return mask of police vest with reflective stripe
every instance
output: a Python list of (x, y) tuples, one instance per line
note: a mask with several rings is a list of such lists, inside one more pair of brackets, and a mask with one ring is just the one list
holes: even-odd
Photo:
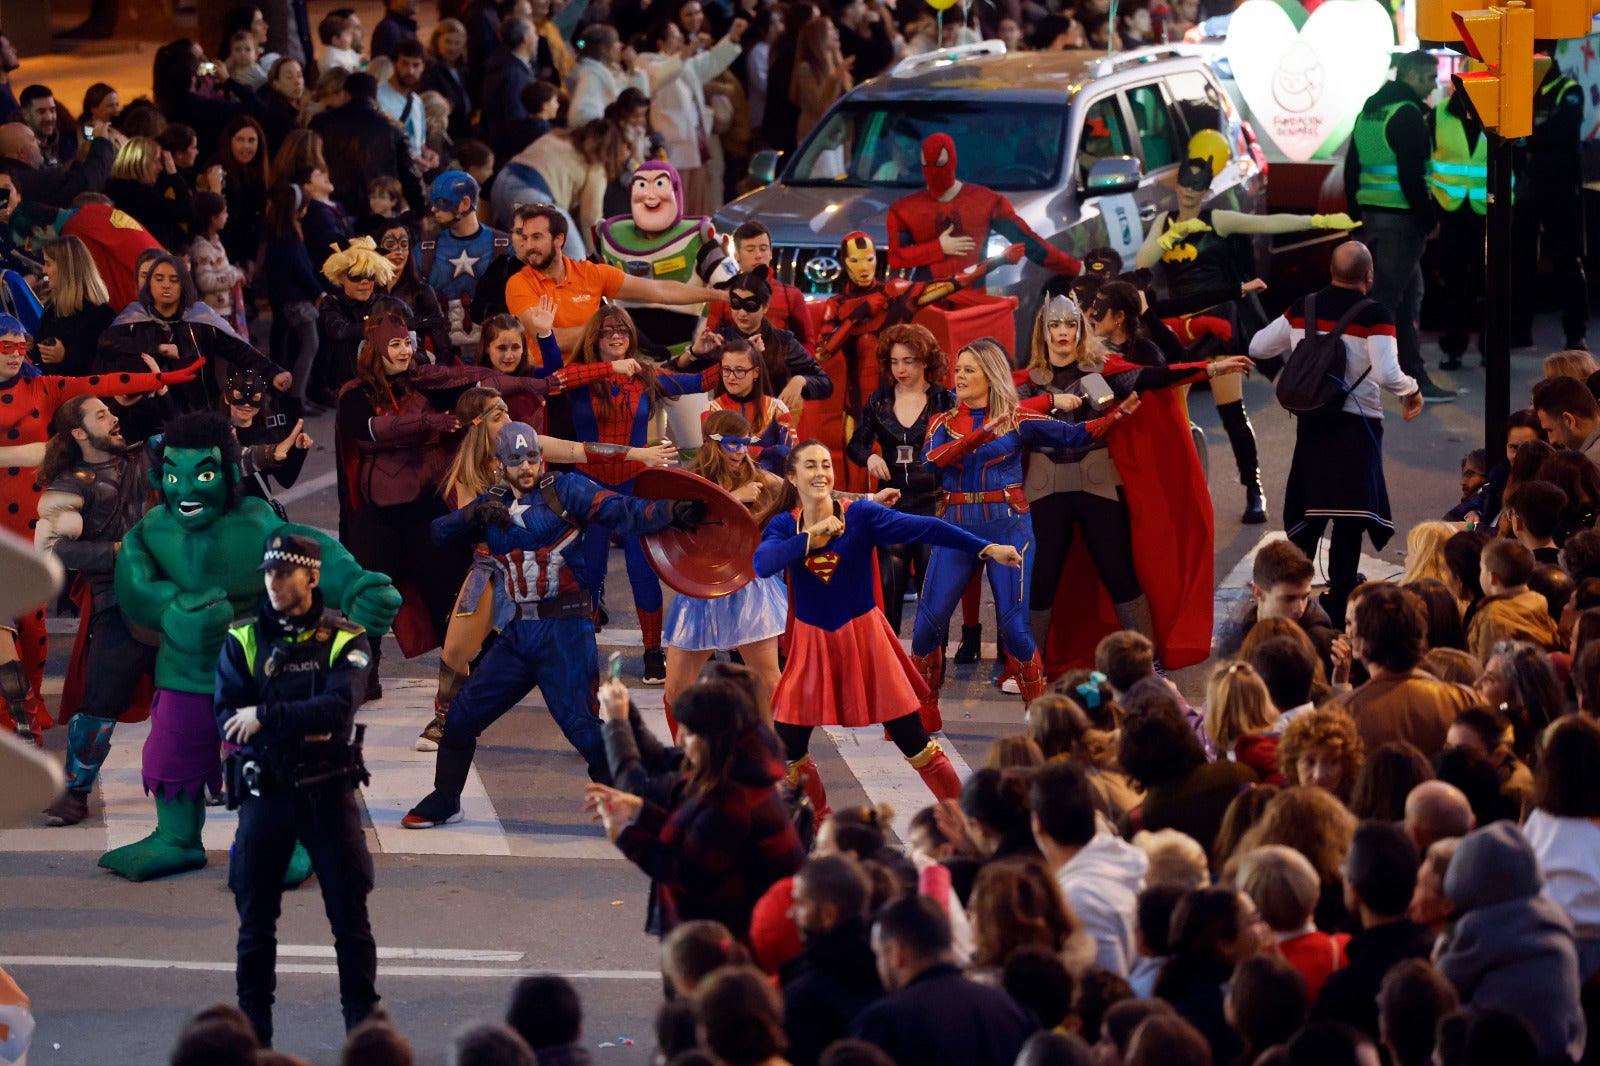
[(1403, 107), (1420, 106), (1410, 101), (1399, 101), (1387, 105), (1376, 112), (1362, 112), (1358, 117), (1352, 135), (1360, 160), (1358, 180), (1357, 204), (1407, 211), (1411, 206), (1406, 198), (1399, 181), (1397, 158), (1386, 137), (1386, 128), (1391, 118)]
[(1475, 148), (1469, 148), (1466, 126), (1443, 102), (1436, 109), (1434, 146), (1428, 180), (1434, 199), (1445, 211), (1455, 211), (1466, 201), (1474, 213), (1482, 215), (1486, 212), (1488, 164), (1488, 135), (1481, 132)]

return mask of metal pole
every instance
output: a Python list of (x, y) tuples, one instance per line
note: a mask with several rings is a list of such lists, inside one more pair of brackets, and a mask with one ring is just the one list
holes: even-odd
[(1505, 428), (1510, 412), (1510, 315), (1513, 269), (1512, 166), (1513, 142), (1492, 132), (1484, 131), (1489, 138), (1489, 168), (1486, 219), (1483, 353), (1484, 351), (1486, 387), (1484, 420), (1485, 446), (1491, 457), (1502, 454), (1504, 448)]

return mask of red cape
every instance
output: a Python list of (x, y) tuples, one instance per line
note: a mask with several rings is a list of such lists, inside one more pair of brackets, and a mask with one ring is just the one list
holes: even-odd
[[(441, 647), (442, 635), (436, 633), (417, 586), (409, 577), (403, 576), (393, 582), (402, 596), (402, 605), (390, 630), (407, 659)], [(348, 524), (362, 503), (359, 488), (360, 453), (355, 441), (335, 415), (336, 464), (340, 507), (339, 541), (348, 546)], [(340, 396), (349, 389), (361, 387), (360, 379), (354, 379), (340, 389)]]
[[(84, 679), (87, 669), (87, 643), (88, 627), (92, 612), (92, 597), (88, 583), (80, 577), (75, 577), (71, 587), (71, 597), (79, 613), (79, 625), (74, 641), (56, 715), (56, 723), (66, 723), (78, 710), (84, 694)], [(117, 719), (118, 723), (140, 723), (149, 717), (149, 705), (153, 695), (153, 680), (145, 675), (130, 696), (128, 708)]]
[[(1213, 507), (1183, 408), (1174, 389), (1142, 392), (1140, 410), (1110, 432), (1107, 445), (1123, 481), (1130, 512), (1135, 568), (1152, 610), (1158, 655), (1165, 667), (1180, 668), (1202, 662), (1209, 656), (1214, 608)], [(1053, 606), (1052, 625), (1042, 654), (1047, 676), (1056, 676), (1072, 668), (1093, 667), (1095, 644), (1121, 626), (1081, 537), (1075, 537)], [(1140, 369), (1113, 354), (1102, 372), (1108, 375)]]

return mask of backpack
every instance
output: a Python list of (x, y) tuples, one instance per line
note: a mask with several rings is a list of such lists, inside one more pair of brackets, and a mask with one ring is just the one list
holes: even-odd
[(1373, 302), (1369, 297), (1357, 301), (1336, 323), (1329, 333), (1318, 332), (1314, 296), (1308, 296), (1305, 307), (1305, 335), (1295, 346), (1276, 384), (1276, 397), (1281, 406), (1297, 416), (1337, 411), (1341, 408), (1346, 396), (1370, 374), (1371, 366), (1353, 383), (1345, 382), (1346, 349), (1341, 336), (1357, 315)]

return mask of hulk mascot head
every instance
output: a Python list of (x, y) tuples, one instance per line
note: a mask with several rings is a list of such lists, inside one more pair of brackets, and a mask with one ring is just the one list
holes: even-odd
[(241, 450), (227, 418), (219, 413), (206, 411), (185, 414), (168, 422), (156, 448), (155, 463), (149, 475), (153, 487), (162, 494), (166, 505), (181, 528), (190, 533), (208, 529), (221, 516), (234, 508), (240, 497), (240, 470)]

